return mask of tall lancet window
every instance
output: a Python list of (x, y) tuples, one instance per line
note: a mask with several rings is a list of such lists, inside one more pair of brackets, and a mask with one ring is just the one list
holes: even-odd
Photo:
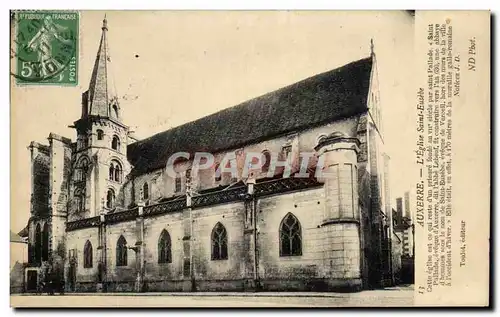
[(77, 212), (81, 212), (85, 210), (85, 196), (84, 191), (80, 188), (76, 188), (74, 194), (74, 208), (75, 208)]
[(49, 227), (47, 223), (45, 223), (43, 227), (42, 236), (42, 261), (48, 261), (49, 259)]
[(93, 266), (93, 250), (91, 242), (87, 240), (84, 247), (84, 268), (92, 268)]
[(114, 118), (119, 119), (119, 112), (118, 107), (117, 105), (113, 105), (112, 110), (113, 108), (113, 114)]
[(42, 235), (40, 223), (36, 225), (35, 234), (35, 248), (34, 253), (35, 263), (41, 263), (42, 253)]
[(219, 222), (218, 222), (212, 231), (211, 238), (212, 247), (212, 251), (211, 260), (224, 260), (228, 259), (228, 240), (226, 228)]
[(149, 198), (149, 186), (147, 182), (146, 181), (143, 185), (143, 198), (144, 200), (148, 200)]
[(296, 217), (292, 214), (288, 213), (283, 219), (280, 226), (280, 256), (298, 256), (302, 255), (302, 244), (301, 227), (300, 223)]
[(120, 236), (117, 242), (116, 253), (116, 266), (126, 266), (128, 265), (127, 252), (127, 243), (124, 237)]
[(109, 209), (113, 208), (115, 204), (115, 194), (113, 190), (112, 189), (108, 189), (106, 203), (106, 207)]
[(114, 135), (112, 139), (112, 149), (115, 150), (119, 151), (120, 149), (120, 141), (118, 137), (119, 136)]
[(158, 263), (171, 263), (172, 261), (171, 243), (171, 239), (169, 233), (164, 229), (161, 234), (158, 243)]
[(114, 179), (116, 182), (120, 182), (121, 180), (121, 168), (119, 164), (116, 164), (115, 168)]

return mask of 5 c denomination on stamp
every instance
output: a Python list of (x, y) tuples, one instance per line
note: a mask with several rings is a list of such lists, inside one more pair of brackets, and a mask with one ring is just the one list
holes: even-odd
[(60, 11), (40, 11), (17, 11), (12, 13), (12, 18), (15, 26), (14, 43), (12, 50), (12, 55), (16, 60), (15, 70), (11, 73), (16, 79), (18, 84), (70, 85), (78, 85), (78, 70), (79, 16), (78, 12)]

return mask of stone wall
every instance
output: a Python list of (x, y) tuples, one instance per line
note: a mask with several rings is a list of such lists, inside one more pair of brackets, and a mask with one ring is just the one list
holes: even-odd
[[(278, 194), (260, 198), (256, 204), (257, 218), (258, 279), (263, 290), (307, 290), (360, 289), (361, 258), (359, 229), (357, 223), (340, 223), (322, 227), (325, 206), (324, 187)], [(192, 241), (194, 288), (199, 291), (255, 290), (253, 252), (247, 238), (248, 230), (244, 225), (248, 205), (242, 201), (194, 209), (190, 220), (193, 227)], [(148, 291), (190, 291), (193, 286), (189, 270), (184, 270), (186, 248), (186, 228), (190, 222), (186, 221), (186, 210), (144, 218), (145, 276)], [(116, 244), (119, 237), (124, 235), (128, 246), (134, 246), (138, 240), (138, 226), (141, 222), (135, 220), (106, 225), (108, 291), (133, 291), (140, 265), (134, 251), (128, 249), (128, 266), (116, 267)], [(97, 281), (97, 258), (96, 254), (98, 229), (94, 227), (67, 232), (68, 249), (77, 248), (77, 282), (80, 291), (92, 290), (92, 281)], [(279, 230), (282, 219), (291, 212), (300, 221), (302, 236), (302, 254), (298, 256), (279, 256)], [(221, 223), (226, 228), (228, 237), (228, 260), (213, 260), (211, 256), (211, 233), (217, 223)], [(158, 241), (163, 230), (167, 231), (171, 237), (172, 263), (158, 263)], [(83, 268), (83, 249), (87, 240), (92, 243), (94, 251), (94, 266), (90, 269)]]
[(70, 147), (71, 143), (69, 139), (54, 134), (50, 134), (49, 138), (50, 144), (50, 182), (51, 186), (50, 201), (51, 214), (49, 247), (55, 264), (62, 267), (66, 253), (65, 242), (65, 224), (67, 217), (67, 213), (69, 193), (69, 183), (71, 174), (71, 165), (72, 151)]
[[(329, 213), (325, 212), (326, 205), (332, 203), (332, 197), (327, 201), (324, 187), (284, 193), (259, 198), (256, 205), (257, 219), (257, 275), (254, 270), (253, 233), (247, 222), (249, 204), (244, 201), (212, 205), (208, 207), (181, 210), (144, 218), (144, 241), (140, 241), (139, 227), (141, 222), (134, 220), (107, 225), (106, 240), (108, 291), (132, 291), (141, 266), (133, 250), (128, 250), (128, 266), (116, 268), (116, 243), (121, 234), (125, 237), (129, 246), (143, 243), (145, 264), (144, 271), (148, 291), (231, 290), (249, 290), (258, 287), (268, 290), (309, 290), (358, 289), (374, 280), (373, 272), (379, 272), (375, 261), (380, 261), (380, 233), (378, 213), (383, 209), (384, 203), (381, 199), (384, 184), (378, 183), (384, 179), (379, 140), (374, 140), (369, 115), (364, 115), (305, 131), (284, 136), (236, 150), (236, 154), (245, 152), (278, 151), (286, 144), (292, 145), (292, 156), (302, 152), (314, 152), (320, 136), (339, 132), (347, 138), (358, 138), (360, 151), (341, 165), (343, 169), (338, 169), (339, 204), (330, 206)], [(146, 205), (153, 205), (168, 199), (184, 199), (185, 183), (185, 173), (180, 173), (182, 180), (180, 193), (175, 191), (175, 181), (163, 169), (128, 179), (124, 186), (123, 208), (136, 205), (146, 181), (150, 190)], [(279, 225), (287, 213), (292, 213), (300, 221), (302, 228), (302, 254), (298, 256), (279, 256)], [(220, 222), (228, 232), (228, 260), (211, 260), (211, 233), (215, 225)], [(164, 229), (170, 234), (172, 246), (172, 263), (158, 263), (158, 239)], [(229, 184), (230, 179), (223, 176), (220, 182), (216, 181), (212, 171), (193, 182), (196, 191)], [(314, 166), (318, 157), (316, 153), (310, 166)], [(81, 240), (78, 246), (82, 251), (85, 241)], [(224, 153), (219, 153), (215, 160), (220, 160)], [(243, 166), (236, 155), (238, 167)], [(67, 234), (78, 235), (79, 230)], [(185, 168), (191, 163), (183, 162)], [(331, 156), (334, 160), (340, 154)], [(257, 179), (267, 176), (262, 174)]]
[(39, 144), (33, 141), (31, 145), (31, 173), (32, 177), (31, 202), (31, 214), (34, 216), (44, 216), (48, 215), (50, 184), (49, 173), (50, 175), (50, 154), (48, 146)]

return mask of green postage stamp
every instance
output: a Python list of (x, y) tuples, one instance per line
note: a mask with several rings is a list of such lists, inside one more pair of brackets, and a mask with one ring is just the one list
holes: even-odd
[(79, 13), (72, 11), (40, 11), (18, 11), (12, 12), (12, 19), (15, 24), (14, 44), (12, 50), (12, 55), (15, 59), (16, 64), (12, 75), (16, 78), (17, 84), (70, 85), (78, 85), (78, 79)]

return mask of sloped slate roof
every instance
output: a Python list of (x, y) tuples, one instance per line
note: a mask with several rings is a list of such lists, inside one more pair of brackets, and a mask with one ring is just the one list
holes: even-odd
[(164, 167), (169, 157), (176, 152), (189, 152), (204, 151), (213, 153), (234, 148), (268, 139), (280, 134), (302, 130), (362, 113), (367, 110), (367, 102), (373, 58), (369, 57), (351, 63), (330, 71), (316, 75), (291, 85), (213, 114), (154, 135), (148, 138), (129, 145), (127, 153), (129, 161), (134, 167), (133, 174), (138, 175)]

